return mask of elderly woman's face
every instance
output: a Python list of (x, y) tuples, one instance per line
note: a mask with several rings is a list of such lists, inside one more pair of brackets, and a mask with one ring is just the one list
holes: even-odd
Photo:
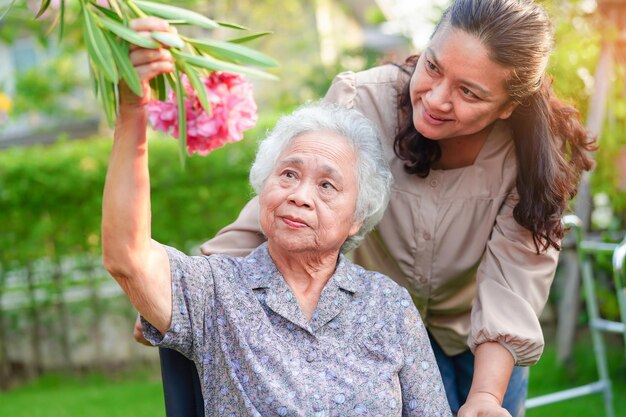
[(260, 194), (260, 223), (271, 245), (290, 251), (315, 251), (322, 252), (338, 250), (347, 238), (358, 231), (361, 224), (354, 220), (357, 195), (357, 181), (355, 172), (356, 154), (345, 138), (337, 134), (325, 131), (305, 133), (292, 140), (290, 144), (280, 155)]

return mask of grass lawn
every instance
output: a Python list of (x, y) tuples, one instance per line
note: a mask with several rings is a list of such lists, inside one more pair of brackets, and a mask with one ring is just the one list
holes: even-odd
[(105, 376), (101, 374), (91, 374), (84, 376), (72, 376), (52, 374), (45, 375), (30, 384), (6, 393), (0, 393), (0, 416), (15, 417), (164, 417), (165, 413), (161, 381), (157, 372), (139, 371), (135, 373), (126, 373), (114, 376)]
[[(27, 385), (6, 393), (0, 393), (0, 416), (23, 417), (144, 417), (164, 417), (164, 408), (162, 390), (159, 374), (154, 371), (127, 372), (113, 376), (107, 376), (100, 374), (91, 374), (84, 376), (46, 375)], [(589, 336), (580, 337), (575, 349), (574, 370), (557, 365), (554, 345), (548, 345), (541, 361), (532, 368), (530, 375), (530, 397), (535, 396), (595, 381), (597, 377)], [(601, 417), (605, 415), (601, 395), (595, 394), (533, 409), (527, 412), (527, 417), (555, 417), (568, 416)], [(623, 345), (617, 337), (607, 339), (615, 405), (616, 417), (626, 417), (626, 370), (623, 353)]]
[[(558, 364), (556, 358), (556, 351), (553, 344), (548, 344), (542, 358), (537, 365), (531, 368), (530, 375), (529, 397), (533, 397), (575, 387), (597, 381), (598, 377), (590, 335), (585, 332), (579, 336), (574, 351), (574, 357), (573, 366), (566, 367)], [(568, 400), (528, 410), (526, 417), (554, 417), (567, 416), (602, 417), (606, 416), (602, 395), (598, 393)], [(609, 369), (613, 390), (615, 417), (626, 417), (626, 365), (623, 342), (616, 335), (604, 336), (609, 362)]]

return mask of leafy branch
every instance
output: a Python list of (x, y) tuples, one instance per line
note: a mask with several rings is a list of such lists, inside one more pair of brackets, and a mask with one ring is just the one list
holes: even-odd
[[(150, 82), (155, 98), (162, 99), (166, 96), (168, 86), (177, 94), (182, 105), (185, 91), (181, 82), (181, 74), (186, 74), (204, 109), (210, 114), (211, 108), (201, 77), (206, 76), (213, 71), (220, 71), (236, 73), (256, 78), (274, 80), (278, 78), (264, 70), (279, 65), (271, 57), (241, 44), (267, 35), (271, 32), (252, 33), (226, 41), (205, 38), (196, 39), (170, 32), (151, 32), (148, 37), (129, 28), (129, 21), (135, 18), (154, 16), (164, 19), (171, 25), (188, 25), (211, 31), (221, 27), (246, 32), (247, 28), (231, 23), (216, 21), (196, 12), (175, 6), (143, 0), (108, 0), (108, 8), (102, 6), (107, 2), (92, 0), (79, 0), (82, 33), (88, 55), (96, 93), (102, 104), (109, 126), (113, 125), (119, 104), (118, 83), (123, 79), (131, 90), (140, 97), (143, 93), (140, 80), (129, 58), (130, 44), (152, 49), (168, 46), (173, 57), (176, 70), (173, 75), (160, 75)], [(60, 0), (58, 12), (50, 30), (58, 26), (60, 39), (63, 35), (66, 17), (66, 0)], [(179, 109), (179, 119), (181, 150), (184, 154), (186, 123), (185, 106), (181, 105)], [(51, 8), (52, 0), (43, 0), (35, 17), (41, 17)]]

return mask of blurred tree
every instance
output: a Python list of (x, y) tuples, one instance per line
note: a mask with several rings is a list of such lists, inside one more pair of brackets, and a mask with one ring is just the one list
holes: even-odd
[(626, 0), (576, 0), (572, 1), (554, 0), (544, 2), (555, 22), (555, 51), (551, 59), (549, 71), (553, 77), (555, 88), (560, 95), (571, 99), (579, 110), (590, 132), (598, 136), (600, 147), (595, 156), (597, 164), (593, 174), (582, 179), (576, 203), (577, 213), (588, 226), (591, 209), (591, 195), (600, 192), (607, 193), (623, 227), (626, 221), (626, 190), (619, 188), (620, 174), (619, 157), (626, 144), (626, 86), (624, 82), (626, 59)]
[[(586, 229), (590, 224), (592, 195), (602, 192), (606, 193), (622, 221), (607, 222), (616, 228), (623, 228), (626, 221), (626, 193), (617, 186), (619, 149), (626, 149), (626, 114), (619, 112), (626, 105), (624, 85), (624, 37), (626, 0), (554, 0), (542, 2), (548, 9), (555, 25), (555, 50), (551, 58), (549, 71), (554, 80), (554, 87), (561, 96), (571, 99), (580, 111), (589, 131), (599, 138), (599, 149), (594, 156), (597, 163), (593, 174), (583, 174), (575, 204), (576, 214), (585, 221)], [(558, 357), (564, 363), (571, 357), (571, 348), (578, 320), (579, 268), (566, 268), (567, 275), (562, 277), (561, 302), (559, 306), (559, 323), (557, 331)], [(601, 308), (604, 317), (615, 318), (615, 295), (611, 286), (601, 289), (603, 302)], [(561, 262), (574, 265), (578, 262), (576, 254), (571, 247), (561, 252)], [(598, 268), (605, 268), (604, 274), (612, 274), (610, 265), (597, 264)]]
[(596, 155), (598, 166), (592, 178), (591, 184), (594, 193), (603, 192), (609, 197), (613, 210), (621, 221), (608, 223), (614, 227), (626, 227), (626, 74), (626, 0), (598, 0), (598, 10), (596, 16), (596, 23), (602, 34), (602, 52), (600, 60), (606, 67), (606, 80), (596, 79), (596, 87), (607, 83), (606, 90), (605, 117), (601, 121), (602, 130), (600, 147)]
[(66, 53), (43, 63), (43, 65), (28, 70), (22, 73), (17, 74), (15, 85), (16, 94), (12, 114), (17, 115), (34, 111), (57, 117), (78, 116), (86, 115), (87, 109), (81, 89), (88, 86), (88, 81), (85, 74), (81, 76), (80, 71), (76, 71), (76, 63), (72, 56)]

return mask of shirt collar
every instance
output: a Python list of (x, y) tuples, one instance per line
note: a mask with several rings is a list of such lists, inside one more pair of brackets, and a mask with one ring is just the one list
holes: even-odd
[[(283, 275), (279, 272), (268, 251), (267, 242), (265, 242), (244, 259), (244, 263), (248, 269), (247, 273), (243, 274), (247, 280), (249, 288), (255, 289), (275, 287), (278, 283), (275, 281), (279, 279), (284, 281)], [(326, 285), (327, 286), (331, 283), (342, 289), (351, 293), (358, 293), (361, 289), (361, 284), (360, 279), (356, 271), (356, 266), (345, 256), (341, 253), (335, 271)]]

